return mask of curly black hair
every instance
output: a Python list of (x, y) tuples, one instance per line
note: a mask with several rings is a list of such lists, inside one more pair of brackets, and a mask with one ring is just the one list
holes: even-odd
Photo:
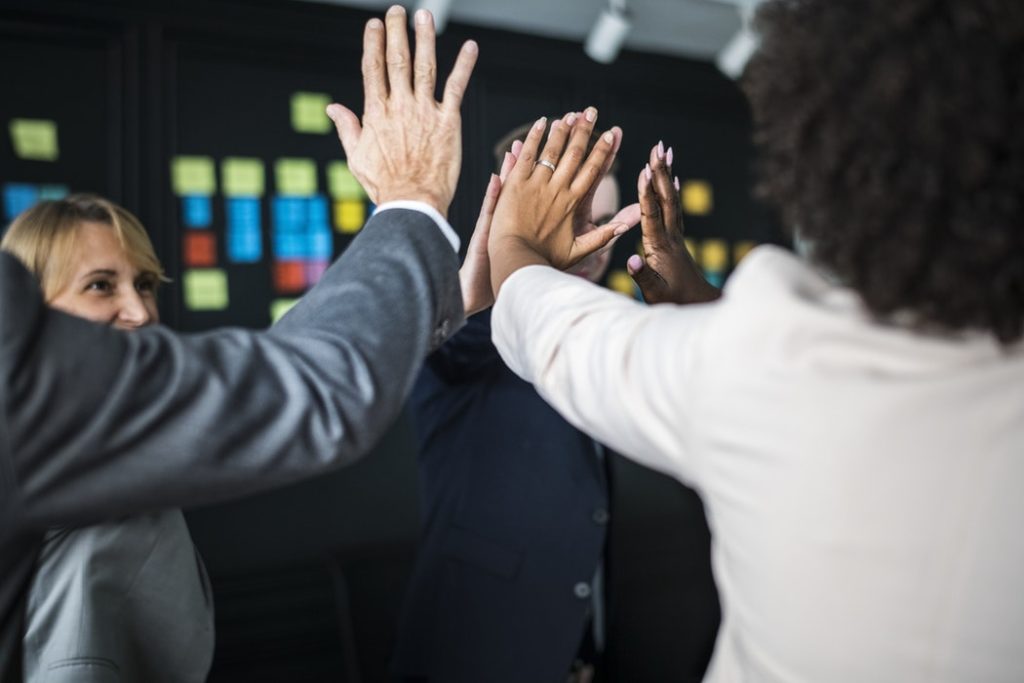
[(949, 332), (974, 329), (991, 332), (1005, 345), (1019, 340), (1024, 332), (1024, 0), (770, 0), (760, 7), (755, 24), (763, 42), (746, 69), (742, 84), (751, 104), (758, 155), (758, 194), (780, 209), (784, 222), (812, 243), (814, 260), (859, 292), (869, 310), (881, 318), (908, 311), (921, 327)]

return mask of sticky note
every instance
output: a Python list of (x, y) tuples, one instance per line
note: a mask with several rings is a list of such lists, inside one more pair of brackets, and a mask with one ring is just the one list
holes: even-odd
[(223, 193), (229, 197), (260, 197), (264, 194), (265, 186), (265, 171), (263, 162), (258, 158), (238, 157), (226, 157), (221, 164), (221, 178)]
[(306, 262), (305, 267), (305, 282), (309, 286), (315, 285), (321, 278), (329, 266), (329, 260), (315, 260)]
[(40, 161), (55, 161), (59, 157), (57, 125), (53, 120), (16, 118), (11, 120), (9, 124), (9, 130), (15, 155), (20, 159)]
[(295, 298), (279, 298), (271, 301), (270, 308), (270, 312), (271, 324), (276, 324), (278, 320), (286, 314), (294, 305), (298, 303), (299, 299)]
[(748, 240), (740, 241), (733, 245), (733, 261), (734, 265), (738, 265), (751, 250), (757, 246), (756, 242)]
[(312, 159), (296, 158), (280, 158), (275, 165), (275, 176), (277, 190), (279, 194), (291, 196), (309, 197), (315, 194), (317, 190), (317, 168), (315, 163)]
[(366, 213), (364, 201), (354, 200), (343, 200), (335, 203), (334, 220), (335, 226), (338, 231), (342, 233), (350, 234), (358, 232), (363, 226), (366, 220)]
[(216, 265), (217, 261), (216, 239), (214, 233), (210, 231), (187, 231), (183, 237), (183, 259), (186, 267), (207, 267)]
[(616, 270), (609, 273), (607, 281), (609, 289), (620, 293), (633, 298), (636, 294), (636, 286), (632, 278), (626, 270)]
[(705, 215), (711, 213), (713, 206), (713, 194), (711, 185), (708, 182), (700, 180), (689, 180), (683, 183), (681, 191), (682, 206), (685, 213), (692, 215)]
[(318, 195), (308, 199), (307, 212), (307, 223), (309, 227), (326, 231), (330, 230), (328, 214), (328, 206), (326, 196)]
[(12, 220), (21, 213), (36, 204), (39, 199), (39, 195), (38, 188), (34, 185), (23, 183), (8, 183), (4, 185), (3, 193), (4, 203), (4, 212), (6, 220)]
[(275, 197), (272, 201), (272, 213), (273, 225), (275, 229), (290, 230), (302, 230), (307, 223), (308, 211), (308, 203), (301, 198), (291, 197)]
[(208, 196), (216, 193), (216, 181), (214, 163), (210, 157), (202, 156), (176, 156), (171, 161), (172, 185), (174, 193), (179, 196), (190, 195), (201, 195)]
[(40, 201), (51, 200), (61, 200), (69, 194), (69, 190), (67, 186), (63, 185), (41, 185), (39, 188), (39, 197)]
[(329, 94), (313, 92), (296, 92), (292, 94), (290, 102), (292, 127), (296, 132), (303, 133), (322, 134), (334, 130), (334, 125), (324, 110), (333, 101)]
[(367, 196), (365, 191), (344, 161), (333, 161), (328, 163), (327, 168), (328, 191), (332, 198), (339, 200), (364, 200)]
[(192, 195), (182, 197), (182, 221), (187, 228), (194, 229), (208, 228), (212, 222), (212, 201), (209, 196)]
[(328, 228), (320, 229), (311, 228), (306, 234), (306, 250), (303, 256), (307, 258), (325, 261), (329, 261), (333, 254), (333, 236)]
[(724, 240), (714, 239), (708, 239), (703, 242), (701, 246), (700, 257), (700, 264), (706, 272), (724, 272), (728, 267), (728, 262), (729, 252), (727, 244)]
[(274, 287), (278, 292), (285, 293), (293, 293), (300, 292), (305, 289), (306, 284), (304, 262), (296, 260), (277, 261), (273, 267), (273, 281)]
[(256, 263), (262, 260), (263, 254), (262, 236), (260, 232), (250, 231), (229, 227), (226, 235), (227, 257), (229, 261), (236, 263)]
[(229, 300), (227, 274), (222, 269), (191, 269), (184, 272), (183, 278), (185, 307), (190, 310), (199, 311), (223, 310), (227, 308)]

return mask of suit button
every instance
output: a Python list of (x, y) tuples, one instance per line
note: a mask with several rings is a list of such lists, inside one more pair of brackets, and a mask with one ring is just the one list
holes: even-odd
[(600, 525), (604, 525), (608, 523), (610, 518), (609, 512), (603, 508), (598, 508), (593, 511), (592, 515), (592, 519), (596, 524)]
[(578, 582), (574, 587), (574, 592), (575, 596), (581, 599), (585, 599), (590, 597), (591, 593), (591, 587), (588, 583), (584, 582)]

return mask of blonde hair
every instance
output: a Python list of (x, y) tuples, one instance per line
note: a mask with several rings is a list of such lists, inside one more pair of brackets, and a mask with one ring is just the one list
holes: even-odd
[(41, 202), (17, 216), (0, 242), (0, 248), (18, 258), (39, 280), (45, 299), (49, 302), (67, 286), (72, 276), (71, 270), (79, 232), (78, 227), (85, 222), (94, 222), (111, 226), (130, 262), (141, 271), (155, 276), (155, 282), (167, 281), (148, 235), (140, 222), (133, 214), (113, 202), (92, 194), (74, 194), (60, 200)]

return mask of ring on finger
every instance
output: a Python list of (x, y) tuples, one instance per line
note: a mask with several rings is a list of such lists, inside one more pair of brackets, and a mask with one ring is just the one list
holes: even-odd
[(537, 165), (543, 166), (549, 169), (553, 172), (555, 172), (556, 168), (555, 164), (550, 161), (545, 159), (542, 159), (537, 162)]

